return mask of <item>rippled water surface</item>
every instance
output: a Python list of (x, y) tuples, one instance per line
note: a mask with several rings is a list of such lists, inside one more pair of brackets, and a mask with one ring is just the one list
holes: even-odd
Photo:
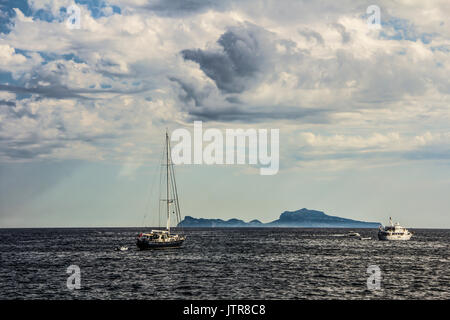
[[(134, 242), (138, 229), (132, 228), (83, 229), (0, 229), (0, 299), (257, 299), (450, 299), (449, 247), (450, 243), (450, 230), (412, 230), (415, 234), (411, 241), (385, 242), (376, 240), (376, 230), (361, 229), (356, 231), (372, 240), (361, 241), (340, 236), (349, 230), (343, 229), (201, 229), (186, 230), (188, 238), (183, 248), (146, 251), (138, 251)], [(66, 272), (69, 265), (78, 265), (81, 270), (81, 290), (67, 290), (66, 282), (69, 276)], [(367, 291), (368, 265), (377, 265), (381, 271), (381, 290)], [(122, 252), (113, 250), (118, 245), (128, 245), (130, 250)]]

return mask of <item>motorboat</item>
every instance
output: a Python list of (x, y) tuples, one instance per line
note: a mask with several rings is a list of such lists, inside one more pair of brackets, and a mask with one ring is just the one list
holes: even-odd
[(395, 240), (409, 240), (412, 236), (413, 234), (404, 227), (402, 227), (397, 221), (394, 225), (391, 218), (389, 218), (390, 224), (389, 226), (384, 226), (386, 227), (381, 226), (379, 227), (378, 236), (379, 240), (388, 240), (386, 241)]

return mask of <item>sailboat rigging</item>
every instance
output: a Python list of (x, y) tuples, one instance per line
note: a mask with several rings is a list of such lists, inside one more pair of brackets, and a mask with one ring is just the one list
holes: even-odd
[(155, 248), (176, 247), (180, 247), (186, 239), (186, 236), (182, 234), (171, 234), (171, 207), (173, 207), (173, 213), (176, 217), (178, 224), (181, 220), (181, 216), (178, 198), (178, 193), (172, 159), (171, 161), (170, 142), (168, 133), (166, 130), (164, 151), (165, 161), (166, 191), (166, 198), (159, 200), (166, 202), (166, 206), (167, 222), (165, 230), (151, 230), (151, 232), (139, 234), (136, 243), (137, 247), (142, 250)]

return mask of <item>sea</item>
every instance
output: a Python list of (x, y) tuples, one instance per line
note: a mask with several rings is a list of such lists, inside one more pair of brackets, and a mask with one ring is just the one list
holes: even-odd
[[(353, 229), (364, 237), (371, 237), (371, 240), (360, 240), (344, 236), (349, 229), (259, 228), (218, 228), (184, 229), (187, 239), (183, 247), (179, 248), (139, 251), (135, 244), (136, 235), (143, 229), (135, 228), (59, 228), (55, 229), (0, 229), (0, 299), (190, 299), (232, 299), (307, 299), (450, 299), (450, 275), (449, 266), (450, 229), (412, 229), (414, 236), (410, 241), (377, 241), (377, 229)], [(128, 251), (115, 251), (116, 246), (129, 246)]]

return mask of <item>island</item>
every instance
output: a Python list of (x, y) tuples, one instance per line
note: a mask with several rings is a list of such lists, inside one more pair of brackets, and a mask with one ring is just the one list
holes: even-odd
[(295, 211), (286, 211), (282, 213), (278, 219), (267, 223), (263, 223), (258, 220), (253, 220), (248, 222), (238, 219), (228, 219), (230, 220), (215, 219), (195, 218), (187, 215), (178, 225), (178, 227), (188, 227), (199, 228), (208, 227), (212, 228), (217, 227), (230, 227), (234, 228), (245, 227), (292, 227), (315, 228), (378, 228), (381, 224), (377, 222), (366, 222), (328, 215), (321, 211), (305, 209), (305, 208)]

